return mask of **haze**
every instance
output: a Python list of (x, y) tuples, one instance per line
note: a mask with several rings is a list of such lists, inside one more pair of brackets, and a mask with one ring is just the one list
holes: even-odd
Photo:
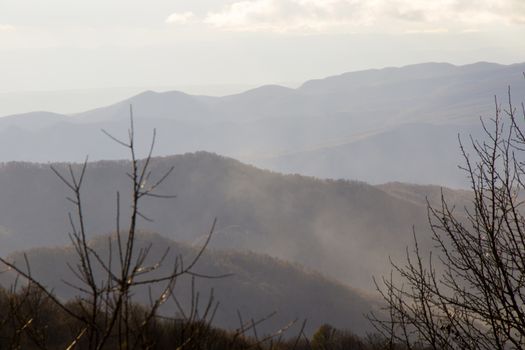
[[(128, 348), (131, 334), (146, 345), (151, 320), (170, 320), (153, 325), (183, 327), (182, 331), (162, 334), (184, 334), (197, 320), (199, 295), (211, 299), (204, 313), (213, 327), (242, 333), (220, 332), (216, 334), (252, 342), (242, 318), (249, 319), (259, 349), (258, 335), (279, 334), (292, 319), (309, 321), (295, 324), (283, 339), (291, 336), (307, 345), (339, 336), (360, 341), (383, 343), (397, 338), (361, 337), (375, 329), (363, 316), (397, 300), (387, 282), (385, 295), (374, 282), (387, 275), (396, 281), (408, 276), (397, 268), (415, 251), (412, 283), (411, 291), (422, 293), (423, 311), (440, 307), (431, 335), (440, 333), (447, 343), (478, 324), (496, 326), (491, 333), (504, 335), (525, 325), (484, 319), (494, 305), (524, 305), (523, 268), (523, 229), (523, 191), (525, 129), (521, 107), (525, 94), (525, 0), (90, 0), (0, 0), (0, 305), (10, 305), (0, 316), (0, 340), (17, 342), (12, 348), (26, 348), (24, 341), (47, 341), (62, 332), (61, 349), (110, 339)], [(503, 285), (510, 296), (518, 289), (520, 300), (504, 303), (499, 292), (480, 317), (464, 313), (467, 327), (451, 332), (461, 313), (455, 295), (489, 295)], [(32, 296), (33, 287), (75, 323), (60, 320), (61, 327), (34, 317), (69, 320), (33, 303), (50, 304)], [(475, 280), (467, 271), (497, 271), (481, 281), (483, 293), (464, 292)], [(426, 299), (426, 279), (440, 304)], [(455, 266), (448, 247), (467, 259)], [(206, 339), (197, 331), (181, 344)], [(445, 281), (447, 293), (436, 292), (436, 281)], [(16, 290), (23, 278), (31, 280), (28, 288)], [(216, 315), (211, 300), (216, 297), (221, 306)], [(324, 345), (313, 349), (355, 348)], [(439, 262), (425, 270), (426, 259)], [(443, 270), (455, 274), (435, 279)], [(446, 295), (454, 295), (451, 302), (441, 303)], [(496, 275), (506, 276), (505, 283), (496, 281)], [(392, 325), (397, 330), (397, 306)], [(28, 309), (27, 320), (18, 313)], [(276, 309), (276, 319), (266, 315)], [(141, 325), (136, 333), (130, 325)]]
[[(483, 61), (514, 63), (522, 61), (525, 51), (522, 41), (525, 19), (525, 3), (520, 0), (449, 0), (445, 1), (399, 0), (197, 0), (190, 1), (146, 0), (81, 1), (55, 0), (2, 0), (0, 8), (0, 92), (41, 91), (113, 88), (129, 87), (139, 90), (163, 87), (170, 88), (193, 87), (192, 93), (226, 94), (246, 87), (272, 83), (299, 84), (309, 79), (323, 77), (343, 72), (432, 61), (462, 64)], [(91, 107), (85, 103), (78, 108)]]

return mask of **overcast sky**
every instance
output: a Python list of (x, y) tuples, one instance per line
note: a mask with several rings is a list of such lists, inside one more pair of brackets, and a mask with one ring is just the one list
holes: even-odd
[(268, 83), (298, 83), (306, 80), (355, 70), (433, 61), (461, 64), (482, 61), (512, 63), (525, 61), (525, 0), (225, 0), (0, 0), (0, 92), (123, 87), (145, 88), (199, 85), (256, 85)]

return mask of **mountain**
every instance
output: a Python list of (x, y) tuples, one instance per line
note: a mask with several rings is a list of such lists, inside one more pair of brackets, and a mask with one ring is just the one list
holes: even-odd
[[(175, 200), (147, 199), (141, 205), (141, 211), (155, 221), (140, 221), (140, 228), (180, 241), (200, 245), (209, 230), (214, 217), (218, 217), (218, 225), (211, 242), (212, 248), (256, 252), (300, 264), (358, 288), (373, 290), (372, 277), (389, 274), (389, 258), (404, 259), (405, 247), (412, 243), (412, 226), (416, 228), (423, 248), (433, 246), (428, 229), (426, 202), (412, 199), (427, 191), (407, 184), (401, 192), (354, 181), (323, 180), (297, 175), (284, 175), (258, 169), (229, 158), (203, 152), (175, 156), (152, 159), (152, 182), (173, 165), (174, 172), (159, 189), (159, 193), (176, 195)], [(0, 233), (2, 237), (1, 254), (34, 247), (65, 244), (70, 230), (67, 213), (74, 209), (66, 198), (70, 194), (68, 189), (51, 171), (48, 164), (38, 164), (11, 162), (0, 166)], [(128, 214), (129, 180), (126, 175), (130, 166), (129, 161), (101, 161), (88, 164), (82, 194), (87, 231), (92, 235), (109, 233), (115, 229), (116, 199), (117, 190), (121, 195), (121, 219)], [(53, 164), (62, 173), (67, 174), (66, 163)], [(73, 170), (79, 171), (78, 163)]]
[(47, 127), (54, 125), (54, 124), (62, 121), (67, 117), (60, 114), (48, 112), (30, 112), (24, 114), (8, 116), (0, 119), (0, 130), (16, 128), (22, 129), (28, 131), (35, 131)]
[(176, 120), (194, 120), (204, 117), (208, 117), (211, 113), (197, 98), (178, 91), (173, 91), (161, 93), (157, 93), (153, 91), (146, 91), (135, 96), (110, 106), (100, 108), (74, 115), (75, 119), (80, 122), (105, 122), (119, 120), (128, 120), (130, 115), (130, 105), (134, 106), (134, 115), (138, 118), (173, 119)]
[[(205, 150), (236, 158), (245, 162), (280, 172), (301, 173), (322, 177), (353, 179), (376, 183), (393, 181), (442, 184), (457, 187), (466, 185), (463, 174), (448, 174), (442, 178), (443, 166), (457, 165), (458, 154), (456, 138), (459, 131), (466, 136), (480, 133), (479, 116), (490, 117), (494, 112), (494, 95), (498, 95), (501, 101), (507, 101), (507, 88), (511, 86), (514, 101), (519, 102), (525, 94), (525, 85), (522, 80), (525, 64), (503, 65), (485, 63), (457, 66), (441, 63), (428, 63), (403, 67), (354, 72), (307, 82), (295, 89), (272, 85), (264, 86), (238, 94), (222, 97), (194, 96), (175, 91), (159, 93), (148, 91), (112, 105), (70, 115), (52, 115), (42, 112), (0, 118), (0, 161), (81, 161), (88, 154), (92, 160), (124, 158), (124, 153), (112, 146), (100, 129), (125, 137), (129, 126), (130, 104), (133, 108), (137, 139), (147, 146), (153, 128), (158, 129), (157, 153), (163, 155)], [(413, 166), (397, 172), (390, 160), (413, 159)], [(388, 147), (396, 134), (407, 135), (400, 146)], [(351, 165), (369, 161), (370, 165), (355, 172)], [(434, 153), (432, 146), (446, 142), (443, 152)], [(422, 163), (424, 156), (436, 161)]]
[(472, 208), (472, 191), (445, 188), (434, 185), (416, 185), (396, 182), (392, 182), (376, 186), (392, 195), (412, 202), (419, 205), (425, 205), (429, 204), (432, 207), (437, 208), (441, 206), (441, 200), (442, 196), (446, 199), (448, 203), (452, 203), (456, 205), (456, 210), (462, 210)]
[(261, 157), (255, 163), (264, 168), (271, 169), (278, 169), (285, 173), (296, 173), (324, 178), (336, 178), (367, 179), (367, 182), (378, 184), (388, 181), (402, 181), (413, 183), (445, 184), (455, 188), (461, 188), (467, 185), (467, 174), (457, 167), (465, 163), (460, 151), (460, 138), (468, 150), (470, 143), (469, 136), (480, 139), (485, 136), (481, 125), (444, 125), (420, 124), (407, 124), (389, 131), (367, 135), (352, 142), (328, 146), (300, 152), (284, 154), (279, 156)]
[[(257, 331), (263, 334), (275, 332), (292, 321), (298, 320), (297, 325), (286, 334), (296, 336), (303, 319), (307, 319), (307, 326), (305, 330), (309, 335), (324, 322), (361, 334), (372, 329), (363, 314), (379, 308), (379, 301), (371, 296), (301, 267), (268, 256), (242, 252), (208, 250), (204, 253), (194, 269), (197, 273), (215, 276), (230, 274), (230, 276), (221, 278), (196, 278), (195, 283), (195, 291), (199, 293), (198, 311), (203, 314), (212, 289), (215, 302), (221, 303), (213, 320), (216, 326), (233, 330), (239, 328), (238, 311), (246, 321), (252, 319), (259, 320), (276, 311), (274, 316), (257, 326)], [(74, 249), (70, 246), (49, 248), (38, 248), (25, 252), (31, 267), (32, 274), (58, 296), (66, 300), (76, 297), (78, 291), (62, 281), (76, 284), (77, 279), (67, 265), (74, 266), (79, 262)], [(141, 233), (137, 238), (136, 250), (145, 249), (151, 244), (149, 258), (144, 262), (144, 266), (153, 266), (169, 247), (170, 252), (159, 269), (150, 275), (151, 278), (169, 275), (177, 256), (181, 256), (187, 262), (199, 253), (197, 248), (172, 241), (152, 233)], [(177, 298), (186, 314), (190, 310), (192, 303), (192, 286), (191, 277), (183, 276), (177, 280), (175, 289)], [(150, 295), (160, 295), (164, 286), (161, 282), (150, 290), (146, 288), (137, 288), (133, 290), (134, 300), (148, 305)], [(107, 235), (93, 239), (91, 246), (99, 255), (105, 257), (109, 255)], [(159, 312), (167, 316), (180, 314), (174, 302), (170, 299)], [(21, 253), (16, 253), (7, 258), (25, 268), (25, 259)], [(7, 276), (3, 273), (1, 283), (8, 287), (14, 280), (14, 275)], [(105, 277), (104, 271), (95, 264), (97, 280), (102, 281)], [(113, 247), (118, 246), (113, 235)]]

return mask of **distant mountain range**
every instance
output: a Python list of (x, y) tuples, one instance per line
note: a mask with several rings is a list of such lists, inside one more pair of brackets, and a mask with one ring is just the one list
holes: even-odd
[[(155, 222), (141, 221), (140, 228), (193, 245), (200, 245), (209, 229), (214, 217), (218, 217), (218, 225), (210, 246), (216, 249), (258, 252), (303, 265), (358, 288), (373, 290), (372, 277), (390, 273), (389, 256), (399, 261), (405, 257), (405, 247), (412, 243), (412, 227), (415, 227), (424, 249), (432, 246), (427, 222), (426, 195), (437, 204), (441, 194), (439, 187), (407, 185), (396, 183), (379, 186), (373, 186), (360, 182), (323, 180), (295, 175), (283, 175), (258, 169), (229, 158), (203, 152), (152, 159), (153, 173), (158, 175), (172, 166), (176, 169), (159, 190), (161, 193), (178, 195), (176, 199), (144, 201), (140, 209)], [(66, 244), (70, 230), (67, 213), (73, 209), (67, 200), (68, 190), (52, 172), (49, 165), (13, 162), (0, 166), (0, 253), (4, 255), (16, 250), (23, 250), (35, 247)], [(129, 180), (126, 175), (130, 165), (128, 161), (102, 161), (89, 164), (82, 193), (87, 227), (90, 234), (105, 234), (115, 230), (116, 192), (122, 193), (122, 204), (129, 198)], [(445, 196), (462, 208), (468, 205), (469, 191), (445, 190)], [(54, 164), (60, 171), (67, 171), (65, 164)], [(122, 218), (129, 208), (122, 205)]]
[(78, 161), (89, 155), (92, 160), (125, 158), (125, 153), (100, 132), (101, 127), (119, 136), (126, 135), (129, 122), (129, 108), (133, 107), (138, 139), (145, 148), (152, 128), (158, 129), (157, 153), (163, 155), (206, 150), (235, 158), (271, 170), (322, 177), (355, 179), (375, 183), (394, 181), (441, 184), (456, 187), (465, 186), (464, 176), (456, 167), (460, 162), (457, 134), (481, 136), (479, 116), (490, 117), (494, 112), (494, 94), (506, 102), (508, 85), (512, 87), (514, 101), (519, 102), (525, 95), (524, 64), (504, 65), (485, 63), (458, 66), (442, 63), (427, 63), (397, 68), (389, 68), (349, 73), (324, 79), (308, 81), (296, 89), (274, 86), (265, 86), (239, 94), (222, 97), (194, 96), (175, 91), (162, 93), (148, 91), (112, 105), (72, 115), (62, 115), (45, 112), (36, 112), (0, 118), (0, 161)]

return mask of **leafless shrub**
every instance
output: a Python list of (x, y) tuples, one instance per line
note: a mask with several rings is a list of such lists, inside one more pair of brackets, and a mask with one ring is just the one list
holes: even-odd
[(525, 110), (523, 103), (519, 109), (514, 107), (509, 89), (507, 106), (503, 109), (497, 99), (495, 115), (490, 121), (481, 121), (485, 132), (485, 140), (471, 139), (468, 147), (460, 141), (460, 148), (465, 161), (464, 169), (469, 179), (473, 197), (472, 209), (465, 208), (466, 218), (458, 214), (442, 195), (440, 208), (429, 207), (429, 219), (436, 245), (435, 251), (428, 256), (418, 246), (416, 238), (413, 253), (408, 252), (406, 265), (394, 265), (393, 278), (383, 278), (381, 285), (377, 284), (387, 305), (388, 319), (374, 315), (370, 316), (372, 323), (389, 341), (389, 348), (395, 348), (396, 344), (403, 344), (409, 349), (419, 346), (434, 349), (521, 349), (525, 347), (525, 220), (523, 208), (525, 177)]
[[(143, 198), (169, 199), (175, 196), (158, 193), (158, 188), (172, 172), (172, 168), (162, 174), (152, 174), (150, 169), (156, 134), (154, 130), (147, 157), (142, 160), (137, 159), (132, 110), (127, 140), (123, 141), (104, 131), (115, 142), (129, 150), (132, 169), (127, 173), (131, 188), (131, 214), (122, 228), (120, 193), (116, 192), (116, 239), (109, 237), (107, 243), (107, 256), (92, 248), (89, 242), (81, 193), (88, 163), (87, 159), (77, 172), (73, 165), (68, 165), (65, 173), (55, 167), (51, 168), (56, 175), (71, 191), (71, 196), (67, 198), (74, 205), (74, 213), (69, 214), (71, 229), (69, 236), (79, 263), (69, 267), (77, 280), (64, 282), (76, 290), (78, 297), (73, 301), (63, 302), (32, 275), (29, 262), (25, 254), (26, 265), (22, 267), (3, 258), (0, 261), (27, 282), (27, 294), (15, 294), (23, 297), (9, 305), (10, 321), (16, 323), (10, 344), (19, 344), (18, 335), (24, 332), (38, 348), (47, 349), (44, 328), (33, 327), (41, 309), (40, 302), (51, 303), (70, 319), (75, 320), (76, 330), (67, 348), (81, 347), (88, 349), (118, 348), (122, 349), (151, 348), (156, 342), (151, 336), (151, 330), (158, 321), (160, 307), (172, 298), (177, 279), (184, 275), (195, 276), (194, 268), (209, 243), (216, 224), (215, 220), (205, 241), (198, 253), (189, 261), (183, 260), (182, 256), (177, 256), (169, 273), (162, 275), (154, 274), (165, 262), (168, 250), (152, 264), (146, 265), (152, 246), (140, 247), (136, 245), (139, 220), (151, 221), (139, 208)], [(196, 311), (199, 305), (193, 305), (188, 316), (182, 312), (184, 324), (199, 324), (200, 331), (208, 329), (216, 307), (215, 301), (211, 298), (200, 316)], [(150, 287), (150, 304), (139, 306), (132, 301), (134, 289), (162, 285), (156, 296)], [(190, 342), (194, 334), (190, 331), (187, 336)], [(198, 275), (200, 277), (222, 277)], [(9, 322), (4, 318), (0, 322)], [(41, 300), (33, 300), (36, 296)]]

